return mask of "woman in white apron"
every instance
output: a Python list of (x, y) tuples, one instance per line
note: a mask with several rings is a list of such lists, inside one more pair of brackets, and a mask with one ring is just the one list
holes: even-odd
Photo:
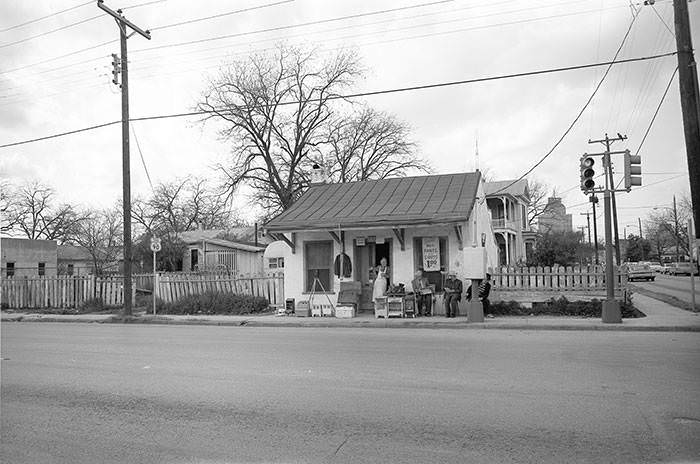
[(387, 260), (385, 257), (380, 260), (380, 264), (375, 270), (375, 278), (373, 286), (373, 299), (375, 303), (375, 307), (376, 309), (377, 298), (385, 296), (387, 288), (387, 283), (389, 276), (389, 270)]

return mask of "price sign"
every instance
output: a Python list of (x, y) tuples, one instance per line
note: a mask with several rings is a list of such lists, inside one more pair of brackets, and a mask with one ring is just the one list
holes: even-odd
[(441, 263), (440, 264), (439, 237), (426, 237), (422, 239), (423, 267), (424, 271), (440, 271)]
[(151, 240), (150, 249), (155, 253), (161, 251), (162, 247), (160, 238), (156, 237), (152, 237)]

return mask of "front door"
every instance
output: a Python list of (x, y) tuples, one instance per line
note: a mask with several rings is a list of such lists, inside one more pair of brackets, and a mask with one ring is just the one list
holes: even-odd
[(373, 289), (375, 277), (375, 268), (379, 265), (381, 258), (386, 257), (391, 272), (391, 244), (390, 240), (386, 240), (383, 244), (369, 243), (358, 247), (356, 242), (354, 248), (355, 276), (355, 280), (361, 282), (361, 290), (359, 311), (374, 311), (373, 294)]

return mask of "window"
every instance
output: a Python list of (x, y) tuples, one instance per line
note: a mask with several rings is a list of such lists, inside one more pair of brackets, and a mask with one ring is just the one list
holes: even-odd
[[(424, 271), (423, 276), (427, 278), (431, 285), (435, 285), (436, 291), (442, 291), (443, 285), (443, 276), (442, 272), (448, 271), (448, 260), (447, 237), (439, 237), (439, 247), (440, 267), (441, 271)], [(423, 237), (415, 237), (413, 246), (414, 254), (414, 271), (416, 271), (423, 268)]]
[(278, 268), (284, 268), (284, 258), (282, 257), (278, 257), (277, 260)]
[(38, 275), (41, 276), (45, 276), (46, 265), (47, 264), (43, 262), (39, 262), (38, 265)]
[(70, 277), (71, 276), (74, 274), (74, 264), (68, 264), (67, 267), (67, 273)]
[(317, 279), (315, 291), (320, 291), (333, 292), (332, 272), (333, 260), (332, 254), (333, 248), (333, 241), (319, 241), (317, 242), (305, 242), (304, 246), (305, 286), (307, 292), (311, 291), (316, 278)]
[(284, 268), (284, 258), (280, 257), (276, 258), (268, 258), (268, 267), (269, 269), (273, 269)]
[(6, 276), (9, 277), (13, 277), (15, 274), (15, 263), (13, 262), (7, 262), (6, 272)]

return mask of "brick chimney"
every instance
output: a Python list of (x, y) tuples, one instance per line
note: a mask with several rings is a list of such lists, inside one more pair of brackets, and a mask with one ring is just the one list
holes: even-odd
[(314, 185), (324, 184), (328, 182), (328, 177), (326, 172), (323, 166), (318, 164), (319, 163), (314, 163), (311, 170), (311, 180), (310, 184), (313, 186)]

